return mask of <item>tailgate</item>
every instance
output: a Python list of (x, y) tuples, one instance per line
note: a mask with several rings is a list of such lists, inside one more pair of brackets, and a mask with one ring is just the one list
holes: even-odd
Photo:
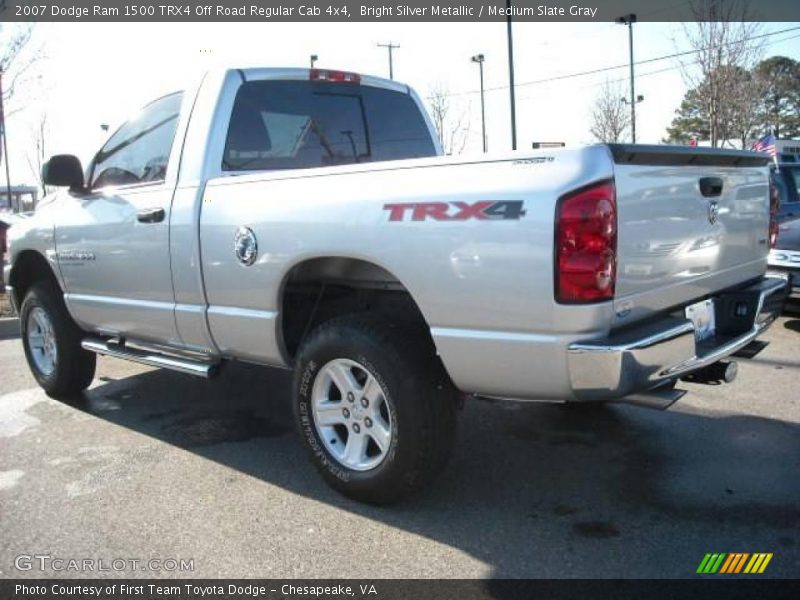
[(625, 321), (631, 321), (664, 309), (687, 304), (702, 297), (763, 275), (768, 253), (769, 202), (768, 157), (750, 152), (701, 148), (610, 145), (613, 158), (618, 209), (618, 256), (615, 312)]

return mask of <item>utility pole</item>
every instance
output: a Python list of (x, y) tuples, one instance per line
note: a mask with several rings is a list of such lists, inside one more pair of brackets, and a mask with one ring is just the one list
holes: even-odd
[(316, 54), (311, 54), (310, 57), (310, 68), (313, 69), (315, 65), (315, 64), (318, 60), (318, 55)]
[(7, 141), (7, 131), (4, 108), (2, 79), (4, 71), (0, 70), (0, 127), (2, 127), (2, 153), (5, 164), (6, 184), (6, 188), (9, 205), (14, 213), (14, 209), (11, 191), (9, 159)]
[(629, 56), (630, 78), (630, 94), (631, 122), (631, 133), (632, 143), (636, 143), (636, 108), (637, 98), (635, 94), (634, 71), (633, 38), (633, 25), (637, 20), (637, 15), (633, 13), (620, 17), (616, 21), (618, 24), (627, 25), (629, 33)]
[(514, 67), (513, 54), (512, 20), (511, 13), (511, 0), (506, 0), (507, 14), (507, 36), (508, 50), (509, 72), (510, 94), (511, 137), (512, 141), (512, 150), (517, 150), (516, 127), (515, 98)]
[(377, 47), (387, 48), (388, 52), (389, 64), (389, 78), (393, 80), (393, 49), (399, 49), (401, 45), (394, 45), (391, 41), (387, 44), (382, 44), (378, 42)]
[(487, 153), (487, 143), (485, 121), (484, 83), (483, 66), (485, 58), (483, 54), (478, 54), (471, 57), (471, 61), (479, 65), (480, 81), (481, 114), (482, 132), (483, 152)]

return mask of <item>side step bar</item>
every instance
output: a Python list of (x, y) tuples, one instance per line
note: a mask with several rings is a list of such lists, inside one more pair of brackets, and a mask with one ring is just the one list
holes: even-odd
[(140, 348), (129, 347), (123, 344), (112, 343), (97, 339), (86, 338), (80, 344), (86, 350), (99, 354), (143, 364), (150, 366), (168, 369), (205, 378), (210, 378), (217, 374), (219, 363), (205, 361), (182, 357), (173, 356)]

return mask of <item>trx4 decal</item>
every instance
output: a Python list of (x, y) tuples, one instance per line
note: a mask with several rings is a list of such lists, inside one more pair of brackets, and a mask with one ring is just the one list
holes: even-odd
[(440, 221), (462, 221), (470, 219), (487, 220), (518, 220), (527, 213), (523, 210), (524, 202), (520, 200), (512, 201), (479, 201), (471, 204), (466, 202), (456, 201), (451, 202), (397, 203), (385, 204), (383, 208), (389, 212), (389, 221), (422, 221), (429, 219)]

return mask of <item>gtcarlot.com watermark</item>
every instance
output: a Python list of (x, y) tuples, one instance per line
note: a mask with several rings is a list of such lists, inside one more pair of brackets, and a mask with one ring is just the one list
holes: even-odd
[(62, 557), (45, 554), (21, 554), (15, 557), (14, 566), (19, 571), (81, 572), (128, 572), (135, 571), (158, 572), (194, 572), (194, 559), (172, 558), (150, 558), (146, 559), (136, 558), (84, 558)]

